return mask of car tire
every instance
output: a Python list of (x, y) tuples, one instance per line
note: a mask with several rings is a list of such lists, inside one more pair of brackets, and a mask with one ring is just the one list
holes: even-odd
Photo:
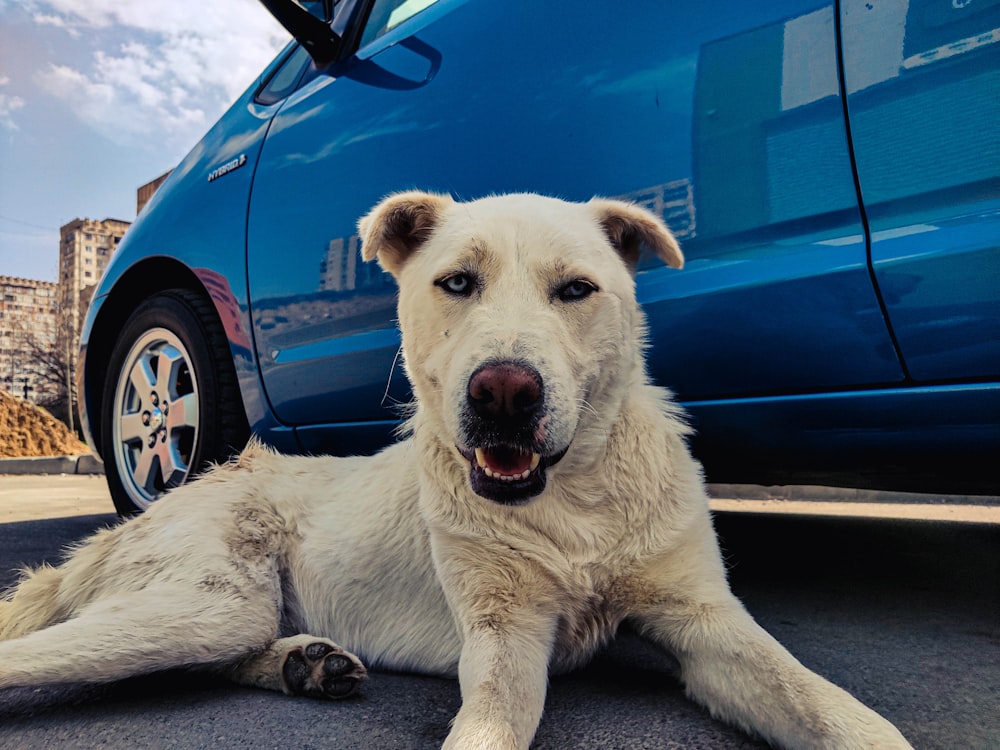
[(125, 517), (144, 511), (163, 494), (197, 475), (209, 463), (228, 459), (245, 445), (250, 434), (227, 338), (208, 298), (184, 288), (157, 293), (138, 306), (125, 323), (111, 356), (101, 404), (101, 440), (106, 476), (115, 507)]

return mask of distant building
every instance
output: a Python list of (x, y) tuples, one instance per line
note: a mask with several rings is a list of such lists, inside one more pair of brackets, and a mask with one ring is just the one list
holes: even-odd
[(75, 219), (60, 228), (59, 265), (59, 310), (57, 335), (61, 339), (60, 348), (65, 347), (69, 374), (68, 383), (74, 381), (77, 349), (82, 323), (97, 283), (100, 279), (114, 252), (131, 222), (114, 219), (97, 220), (89, 219)]
[(47, 401), (57, 396), (51, 381), (44, 376), (45, 363), (39, 356), (40, 351), (51, 347), (56, 343), (58, 288), (57, 283), (5, 276), (0, 276), (0, 387), (16, 396), (33, 401)]
[(141, 186), (137, 189), (137, 203), (136, 214), (140, 213), (145, 205), (149, 201), (160, 186), (171, 174), (172, 170), (168, 170), (167, 172), (148, 183)]
[[(58, 388), (64, 389), (71, 384), (81, 326), (94, 290), (131, 222), (114, 219), (95, 220), (78, 218), (60, 227), (58, 283), (0, 276), (0, 387), (20, 397), (46, 402), (59, 397)], [(171, 173), (169, 171), (137, 189), (137, 214)], [(53, 367), (52, 352), (57, 352), (61, 361), (54, 363), (68, 372), (62, 381), (42, 372)]]
[(60, 305), (72, 324), (70, 329), (77, 335), (95, 286), (100, 279), (113, 253), (131, 223), (111, 218), (100, 221), (89, 219), (75, 219), (60, 228), (59, 271)]
[(329, 242), (325, 254), (320, 263), (319, 285), (320, 291), (378, 293), (387, 288), (395, 290), (395, 284), (389, 275), (383, 272), (376, 263), (363, 263), (360, 254), (360, 238), (357, 234), (346, 238), (333, 239)]
[(360, 238), (356, 235), (349, 238), (337, 238), (329, 242), (326, 254), (320, 265), (320, 290), (345, 291), (355, 289), (357, 282), (356, 274), (360, 255), (359, 250)]

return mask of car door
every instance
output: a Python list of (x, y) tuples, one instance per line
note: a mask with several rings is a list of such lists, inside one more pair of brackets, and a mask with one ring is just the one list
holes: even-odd
[(845, 78), (858, 179), (871, 234), (871, 257), (877, 281), (910, 378), (919, 383), (997, 380), (1000, 376), (1000, 65), (1000, 2), (987, 0), (901, 0), (885, 3), (845, 0), (842, 5)]
[(393, 403), (408, 396), (397, 361), (393, 282), (359, 259), (355, 220), (388, 191), (417, 187), (471, 198), (495, 192), (535, 191), (581, 201), (597, 194), (631, 199), (661, 213), (683, 242), (689, 267), (677, 273), (647, 258), (639, 273), (638, 292), (650, 316), (652, 373), (688, 401), (845, 388), (901, 380), (901, 372), (868, 271), (864, 234), (852, 175), (837, 70), (833, 4), (819, 0), (792, 0), (781, 3), (633, 3), (610, 15), (606, 3), (505, 3), (444, 1), (375, 5), (379, 29), (366, 29), (356, 56), (314, 77), (288, 98), (272, 125), (257, 168), (248, 224), (248, 268), (257, 354), (270, 404), (280, 421), (297, 426), (307, 449), (341, 451), (365, 448), (362, 426), (394, 421)]

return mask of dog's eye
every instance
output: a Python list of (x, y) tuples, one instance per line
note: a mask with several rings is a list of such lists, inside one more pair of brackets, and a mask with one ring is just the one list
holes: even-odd
[(435, 284), (447, 292), (454, 295), (466, 297), (472, 293), (474, 286), (474, 281), (470, 275), (462, 273), (457, 273), (438, 280)]
[(590, 282), (582, 279), (577, 279), (561, 287), (558, 291), (559, 298), (563, 301), (575, 301), (585, 298), (597, 290), (596, 286)]

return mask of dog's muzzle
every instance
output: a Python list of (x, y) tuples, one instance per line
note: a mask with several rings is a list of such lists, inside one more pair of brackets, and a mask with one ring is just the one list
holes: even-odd
[(468, 381), (466, 417), (463, 421), (466, 446), (457, 448), (470, 464), (470, 481), (473, 490), (482, 497), (503, 504), (521, 504), (540, 494), (545, 488), (547, 467), (557, 462), (566, 452), (565, 448), (553, 454), (545, 455), (545, 396), (542, 378), (534, 368), (523, 362), (503, 360), (486, 363), (475, 371)]

